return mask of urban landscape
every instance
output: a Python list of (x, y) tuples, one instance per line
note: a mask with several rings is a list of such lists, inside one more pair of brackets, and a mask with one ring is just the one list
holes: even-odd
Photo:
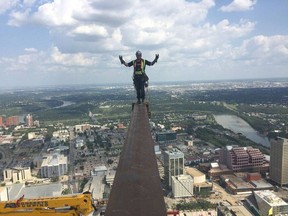
[[(240, 81), (227, 81), (190, 83), (188, 82), (151, 84), (146, 91), (150, 114), (149, 124), (155, 152), (167, 213), (184, 216), (201, 215), (288, 215), (288, 80), (244, 80)], [(122, 148), (126, 140), (133, 103), (135, 99), (133, 85), (102, 86), (87, 86), (41, 87), (33, 89), (2, 89), (0, 96), (0, 201), (19, 200), (22, 196), (26, 198), (57, 197), (91, 192), (96, 210), (93, 215), (104, 215), (115, 176)]]

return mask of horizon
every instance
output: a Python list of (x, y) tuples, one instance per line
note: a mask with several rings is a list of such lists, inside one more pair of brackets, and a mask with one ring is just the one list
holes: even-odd
[[(286, 83), (286, 81), (288, 86), (288, 77), (283, 77), (281, 78), (262, 78), (236, 79), (232, 79), (210, 80), (201, 80), (171, 81), (167, 81), (149, 82), (149, 86), (166, 85), (186, 84), (217, 83), (237, 83), (242, 82), (240, 83), (259, 82), (275, 82)], [(23, 90), (23, 91), (27, 90), (36, 89), (50, 89), (54, 88), (61, 89), (72, 88), (86, 88), (105, 87), (109, 87), (109, 88), (113, 87), (117, 88), (118, 87), (131, 86), (129, 87), (133, 88), (133, 83), (124, 82), (122, 83), (104, 83), (86, 84), (87, 87), (83, 86), (84, 84), (66, 84), (50, 85), (28, 86), (18, 86), (8, 88), (6, 87), (0, 86), (0, 90), (12, 90), (19, 91)]]

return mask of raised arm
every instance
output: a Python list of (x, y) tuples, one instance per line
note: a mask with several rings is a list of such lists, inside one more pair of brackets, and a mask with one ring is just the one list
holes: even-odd
[[(155, 58), (151, 63), (151, 65), (155, 65), (153, 64), (157, 63), (159, 56), (159, 54), (155, 54)], [(148, 65), (149, 65), (149, 64), (148, 63)]]
[(124, 61), (122, 56), (120, 55), (119, 54), (119, 59), (121, 63), (122, 64), (124, 64), (127, 68), (128, 66), (128, 64)]

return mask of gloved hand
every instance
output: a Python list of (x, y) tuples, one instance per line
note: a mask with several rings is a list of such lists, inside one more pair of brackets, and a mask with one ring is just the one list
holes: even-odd
[(122, 65), (123, 64), (125, 63), (122, 56), (120, 55), (119, 54), (119, 59)]
[(156, 63), (159, 57), (159, 54), (155, 54), (155, 61)]

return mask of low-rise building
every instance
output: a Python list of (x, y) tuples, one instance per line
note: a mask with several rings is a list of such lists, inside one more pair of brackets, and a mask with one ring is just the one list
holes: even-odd
[(17, 167), (13, 168), (6, 169), (3, 171), (4, 181), (6, 182), (11, 181), (13, 183), (19, 183), (27, 181), (32, 179), (31, 172), (31, 171), (30, 167)]
[(186, 173), (192, 177), (193, 179), (193, 183), (195, 184), (204, 183), (206, 180), (205, 174), (199, 171), (198, 169), (190, 167), (185, 167), (185, 169)]
[(54, 183), (37, 185), (33, 185), (27, 186), (23, 183), (15, 184), (8, 186), (4, 187), (5, 189), (0, 190), (0, 194), (1, 198), (6, 198), (0, 201), (16, 200), (19, 199), (23, 194), (25, 198), (30, 199), (44, 197), (46, 197), (61, 196), (63, 189), (61, 183), (57, 182), (59, 183)]
[(58, 177), (63, 175), (67, 174), (68, 168), (67, 157), (63, 155), (59, 154), (56, 153), (56, 154), (45, 156), (47, 157), (44, 157), (41, 167), (41, 177), (44, 178)]
[(253, 216), (253, 214), (247, 210), (244, 206), (218, 206), (217, 209), (217, 215), (220, 216), (231, 216), (229, 215), (234, 216)]

